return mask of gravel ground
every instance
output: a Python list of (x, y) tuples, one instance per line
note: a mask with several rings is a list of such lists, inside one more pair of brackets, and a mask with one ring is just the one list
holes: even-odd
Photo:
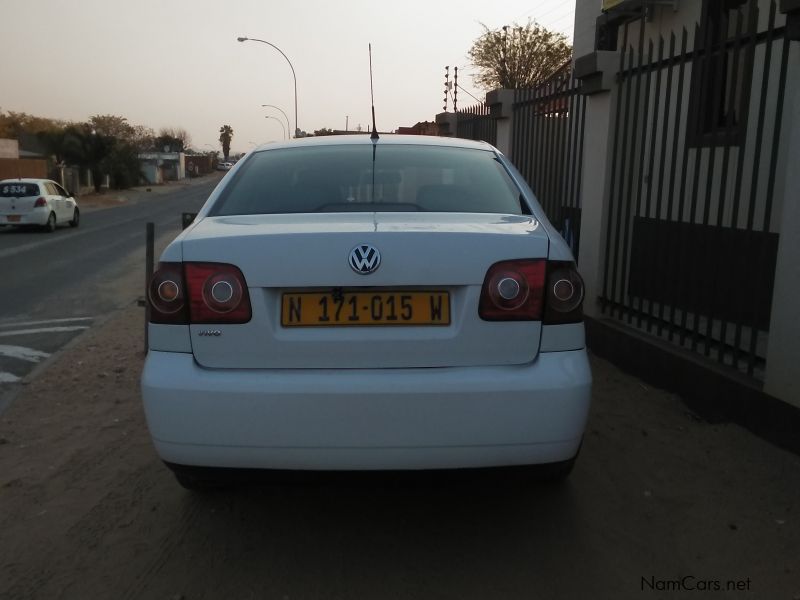
[(142, 309), (132, 305), (88, 332), (36, 372), (0, 420), (0, 598), (152, 598), (156, 599), (453, 598), (719, 598), (800, 599), (800, 458), (772, 446), (733, 425), (710, 425), (695, 418), (675, 396), (650, 388), (599, 359), (593, 359), (595, 379), (594, 405), (581, 457), (568, 484), (552, 487), (477, 480), (451, 484), (337, 482), (260, 486), (199, 496), (182, 490), (159, 461), (150, 444), (141, 408), (138, 383), (142, 362)]

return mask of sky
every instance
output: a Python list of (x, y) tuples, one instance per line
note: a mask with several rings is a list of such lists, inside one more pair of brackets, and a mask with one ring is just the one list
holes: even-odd
[[(288, 61), (273, 47), (252, 41), (238, 43), (237, 37), (261, 38), (279, 47), (293, 64), (297, 79), (297, 123), (301, 130), (370, 128), (369, 43), (372, 51), (376, 119), (380, 132), (432, 119), (442, 110), (445, 66), (459, 67), (459, 85), (481, 100), (485, 93), (473, 85), (467, 51), (486, 26), (494, 29), (513, 22), (524, 24), (529, 18), (572, 39), (575, 2), (562, 0), (465, 0), (453, 1), (319, 0), (190, 0), (0, 0), (0, 9), (8, 17), (0, 35), (0, 110), (25, 112), (44, 117), (81, 121), (99, 113), (125, 116), (131, 124), (154, 128), (179, 127), (188, 130), (193, 147), (199, 150), (219, 149), (219, 127), (226, 123), (234, 129), (233, 152), (243, 152), (260, 143), (283, 139), (286, 118), (276, 109), (260, 107), (263, 103), (277, 106), (289, 116), (290, 134), (295, 122), (293, 77)], [(458, 106), (474, 105), (475, 101), (459, 89)]]

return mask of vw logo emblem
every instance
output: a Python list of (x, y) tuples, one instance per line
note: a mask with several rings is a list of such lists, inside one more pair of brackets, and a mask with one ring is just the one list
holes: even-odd
[(349, 263), (352, 269), (357, 273), (365, 275), (374, 272), (380, 266), (381, 260), (380, 252), (375, 247), (368, 244), (360, 244), (351, 250), (349, 258)]

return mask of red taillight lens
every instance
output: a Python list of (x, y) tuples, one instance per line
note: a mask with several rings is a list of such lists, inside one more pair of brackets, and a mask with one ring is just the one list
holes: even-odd
[(160, 263), (150, 282), (148, 293), (148, 298), (150, 306), (150, 322), (172, 324), (188, 324), (188, 314), (186, 300), (185, 288), (181, 263)]
[(544, 324), (574, 323), (583, 321), (582, 305), (584, 294), (584, 286), (583, 281), (576, 268), (574, 263), (565, 261), (551, 261), (548, 265), (545, 318)]
[(251, 318), (251, 307), (244, 277), (239, 269), (233, 265), (217, 263), (185, 263), (186, 280), (189, 292), (189, 315), (191, 323), (247, 323)]
[(507, 320), (541, 320), (544, 303), (544, 288), (547, 265), (544, 259), (520, 259), (497, 263), (491, 266), (486, 275), (481, 294), (479, 306), (479, 316), (484, 320), (490, 321)]
[(43, 197), (38, 197), (34, 204), (35, 209), (37, 207), (45, 207), (47, 204), (46, 199)]

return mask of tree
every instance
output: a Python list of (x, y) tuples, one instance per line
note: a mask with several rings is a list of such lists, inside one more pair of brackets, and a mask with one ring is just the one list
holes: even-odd
[(492, 30), (482, 24), (485, 30), (484, 34), (475, 41), (468, 53), (468, 57), (479, 72), (474, 78), (476, 85), (487, 90), (499, 88), (513, 89), (533, 87), (547, 79), (562, 67), (571, 59), (572, 49), (563, 34), (550, 31), (535, 23), (529, 21), (525, 26), (515, 25)]
[(17, 139), (21, 133), (25, 133), (36, 135), (43, 133), (50, 133), (62, 130), (69, 124), (65, 121), (34, 116), (23, 112), (8, 111), (7, 113), (0, 112), (0, 138), (4, 138)]
[(220, 133), (219, 140), (222, 146), (225, 161), (228, 161), (229, 156), (230, 152), (230, 147), (234, 132), (232, 128), (228, 125), (223, 125), (219, 131)]
[(97, 135), (116, 138), (127, 141), (133, 136), (134, 128), (128, 122), (126, 117), (111, 115), (95, 115), (89, 118), (88, 123)]
[(174, 152), (184, 152), (190, 146), (191, 142), (190, 136), (186, 130), (181, 128), (161, 128), (158, 136), (154, 140), (155, 149), (158, 151), (163, 151), (164, 147), (169, 147), (169, 151)]
[(95, 191), (99, 191), (102, 183), (102, 177), (106, 173), (104, 161), (113, 149), (115, 138), (98, 133), (91, 123), (85, 123), (70, 126), (65, 129), (64, 150), (65, 159), (72, 164), (76, 164), (91, 171)]

